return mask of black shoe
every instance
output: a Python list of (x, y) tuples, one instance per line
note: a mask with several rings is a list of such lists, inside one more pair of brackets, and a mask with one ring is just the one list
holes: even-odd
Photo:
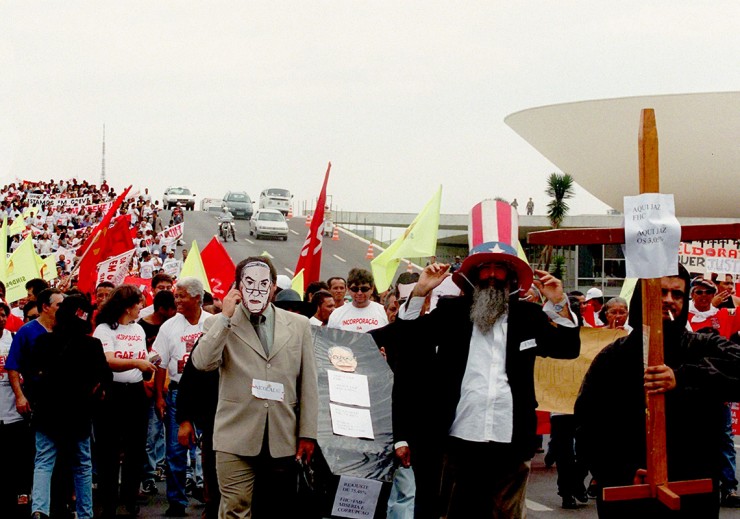
[(204, 492), (204, 491), (203, 487), (199, 487), (195, 486), (192, 490), (190, 495), (195, 499), (201, 503), (205, 503)]
[(191, 478), (186, 479), (185, 491), (186, 495), (191, 496), (192, 496), (194, 489), (198, 487), (197, 486), (195, 480)]
[(544, 457), (544, 461), (545, 465), (548, 469), (552, 468), (555, 463), (555, 460), (553, 455), (548, 451), (548, 452)]
[(588, 503), (589, 499), (589, 495), (587, 491), (584, 489), (579, 493), (574, 496), (579, 502), (584, 503)]
[(722, 507), (731, 508), (740, 508), (740, 496), (735, 489), (729, 491), (721, 493), (721, 498), (720, 503)]
[(574, 497), (570, 496), (566, 496), (562, 498), (562, 505), (561, 505), (563, 509), (575, 509), (579, 508)]
[(126, 505), (125, 508), (126, 512), (128, 516), (133, 517), (138, 516), (140, 512), (140, 508), (139, 505), (135, 504), (133, 505)]
[(185, 507), (181, 504), (171, 503), (166, 511), (164, 515), (168, 517), (186, 517), (187, 515)]
[(142, 487), (141, 493), (145, 495), (154, 495), (158, 494), (158, 488), (153, 480), (147, 480), (143, 482)]
[(41, 512), (37, 511), (31, 514), (31, 519), (49, 519), (49, 516)]

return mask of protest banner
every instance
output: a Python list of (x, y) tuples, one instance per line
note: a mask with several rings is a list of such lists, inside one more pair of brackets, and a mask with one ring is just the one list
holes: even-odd
[(618, 329), (598, 328), (580, 328), (581, 350), (578, 358), (571, 360), (537, 357), (535, 365), (535, 389), (538, 405), (538, 410), (569, 414), (573, 414), (574, 404), (584, 377), (596, 355), (606, 346), (619, 338), (627, 335), (626, 331)]
[(737, 245), (729, 241), (713, 242), (696, 242), (682, 242), (679, 247), (679, 260), (689, 272), (705, 274), (712, 273), (740, 275), (740, 250)]
[(184, 223), (180, 223), (173, 226), (166, 228), (158, 233), (157, 234), (163, 242), (176, 240), (181, 239), (184, 233)]
[(96, 286), (104, 281), (110, 282), (117, 286), (121, 284), (128, 274), (129, 270), (129, 265), (135, 252), (135, 248), (108, 259), (98, 264), (98, 270)]

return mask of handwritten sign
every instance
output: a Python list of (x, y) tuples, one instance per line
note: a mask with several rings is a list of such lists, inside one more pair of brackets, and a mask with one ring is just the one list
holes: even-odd
[(338, 435), (359, 438), (365, 438), (374, 439), (371, 416), (369, 410), (343, 406), (330, 403), (330, 410), (333, 432)]
[(373, 518), (375, 514), (378, 499), (382, 484), (380, 481), (346, 476), (341, 476), (335, 497), (331, 514), (333, 516), (351, 518)]
[(370, 402), (368, 382), (367, 376), (358, 374), (341, 372), (327, 369), (330, 400), (334, 402), (365, 407), (370, 407)]
[(624, 196), (625, 238), (626, 277), (643, 278), (657, 278), (678, 273), (678, 252), (680, 241), (680, 226), (675, 216), (675, 206), (673, 194), (646, 193), (636, 196)]

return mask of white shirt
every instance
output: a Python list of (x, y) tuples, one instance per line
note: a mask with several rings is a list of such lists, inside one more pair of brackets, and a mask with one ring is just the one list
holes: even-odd
[(323, 326), (323, 322), (314, 316), (311, 316), (309, 319), (309, 323), (314, 326)]
[(145, 261), (140, 263), (139, 268), (139, 276), (143, 279), (150, 279), (153, 277), (153, 273), (155, 266), (154, 261), (150, 259), (149, 261)]
[[(513, 430), (513, 400), (506, 370), (506, 351), (508, 324), (508, 315), (504, 315), (497, 321), (489, 332), (484, 334), (474, 325), (470, 341), (470, 348), (465, 371), (461, 385), (461, 394), (456, 410), (455, 418), (449, 432), (451, 436), (474, 442), (488, 442), (511, 443)], [(409, 320), (418, 318), (424, 302), (424, 297), (413, 297), (399, 310), (399, 318)], [(576, 316), (571, 312), (571, 320), (562, 317), (555, 312), (552, 303), (548, 301), (542, 308), (548, 317), (559, 325), (567, 327), (576, 327)]]
[(156, 339), (152, 347), (161, 357), (161, 367), (168, 370), (171, 382), (179, 382), (185, 365), (196, 342), (201, 335), (204, 321), (212, 314), (202, 311), (199, 320), (195, 325), (190, 324), (182, 314), (177, 314), (161, 326)]
[[(102, 323), (96, 327), (93, 336), (101, 340), (104, 353), (113, 352), (115, 358), (130, 359), (147, 359), (146, 338), (143, 328), (138, 323), (132, 323), (125, 325), (120, 325), (113, 331), (108, 324)], [(139, 369), (133, 368), (128, 370), (120, 372), (113, 372), (113, 381), (123, 383), (135, 383), (143, 380), (142, 372)]]
[(15, 396), (9, 381), (8, 375), (4, 367), (12, 342), (12, 338), (11, 333), (7, 330), (3, 330), (0, 339), (0, 421), (7, 424), (21, 421), (24, 418), (17, 412)]
[(357, 308), (352, 303), (345, 304), (331, 313), (328, 323), (328, 327), (364, 333), (388, 325), (388, 319), (384, 307), (378, 303), (371, 301), (368, 306), (361, 308)]

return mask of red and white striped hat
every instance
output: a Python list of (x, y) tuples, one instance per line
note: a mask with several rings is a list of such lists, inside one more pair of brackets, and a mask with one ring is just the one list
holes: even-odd
[(518, 215), (515, 208), (506, 202), (493, 200), (484, 200), (473, 207), (470, 212), (470, 219), (468, 234), (470, 253), (463, 262), (461, 268), (453, 273), (453, 281), (462, 289), (475, 282), (471, 277), (475, 277), (477, 268), (485, 264), (494, 263), (505, 263), (516, 273), (520, 290), (525, 293), (532, 284), (533, 273), (529, 265), (517, 255), (516, 245), (518, 238)]

